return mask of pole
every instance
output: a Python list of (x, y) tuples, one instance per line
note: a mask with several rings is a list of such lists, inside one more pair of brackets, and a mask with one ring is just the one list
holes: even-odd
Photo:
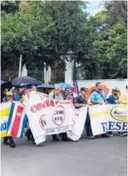
[(22, 54), (20, 54), (19, 67), (19, 72), (18, 76), (21, 77), (21, 73), (22, 61)]

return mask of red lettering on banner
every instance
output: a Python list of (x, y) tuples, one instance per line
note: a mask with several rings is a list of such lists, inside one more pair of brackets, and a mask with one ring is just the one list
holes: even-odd
[(47, 101), (45, 102), (47, 107), (50, 107), (50, 103), (49, 100), (45, 100)]
[(33, 112), (36, 112), (36, 106), (34, 104), (31, 108), (32, 113)]
[(54, 101), (52, 100), (50, 100), (50, 104), (53, 108), (54, 106)]
[(34, 114), (36, 111), (39, 111), (45, 108), (50, 107), (54, 107), (55, 105), (59, 105), (60, 103), (64, 104), (68, 104), (71, 102), (63, 102), (65, 103), (58, 101), (51, 100), (47, 100), (42, 103), (39, 103), (35, 105), (34, 104), (31, 108), (31, 110)]
[(55, 101), (56, 106), (58, 103), (59, 105), (59, 101)]

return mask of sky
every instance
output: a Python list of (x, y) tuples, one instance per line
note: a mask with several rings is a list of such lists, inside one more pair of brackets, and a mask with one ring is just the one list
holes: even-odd
[(91, 14), (89, 15), (92, 16), (93, 16), (97, 13), (103, 10), (104, 10), (104, 3), (103, 2), (105, 1), (101, 0), (89, 0), (89, 2), (87, 6), (87, 10), (86, 8), (87, 13)]

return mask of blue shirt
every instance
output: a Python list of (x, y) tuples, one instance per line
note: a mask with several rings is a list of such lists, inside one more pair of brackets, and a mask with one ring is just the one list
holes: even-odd
[(106, 96), (104, 92), (102, 91), (93, 91), (91, 95), (90, 100), (94, 101), (98, 101), (103, 102), (106, 100)]
[(108, 103), (111, 104), (116, 104), (118, 99), (118, 98), (113, 95), (110, 95), (108, 98)]
[(20, 101), (20, 96), (16, 93), (15, 92), (12, 96), (14, 101)]

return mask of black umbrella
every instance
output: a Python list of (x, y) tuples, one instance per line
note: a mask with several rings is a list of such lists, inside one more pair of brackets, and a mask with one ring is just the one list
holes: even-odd
[(5, 81), (1, 80), (1, 84), (5, 83)]
[(32, 77), (27, 76), (23, 76), (21, 77), (17, 77), (12, 80), (12, 85), (15, 86), (21, 86), (34, 85), (38, 85), (42, 84), (42, 82)]

